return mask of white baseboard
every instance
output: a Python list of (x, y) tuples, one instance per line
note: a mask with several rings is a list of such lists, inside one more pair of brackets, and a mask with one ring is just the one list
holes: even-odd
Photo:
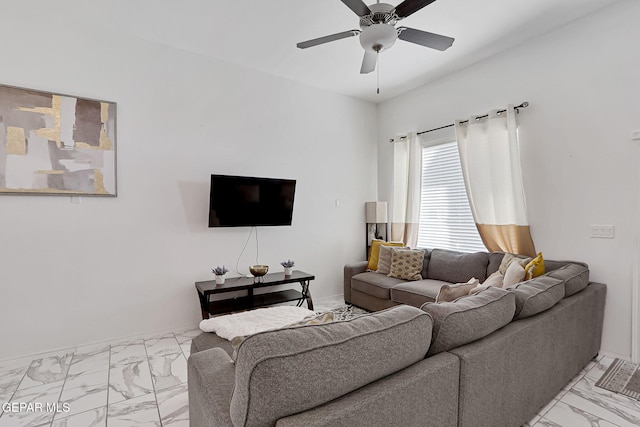
[(83, 347), (105, 345), (110, 345), (125, 341), (129, 341), (137, 339), (147, 338), (151, 336), (157, 336), (180, 331), (185, 331), (198, 329), (198, 324), (193, 325), (184, 325), (141, 333), (109, 339), (94, 341), (86, 343), (78, 344), (74, 346), (64, 347), (31, 353), (0, 359), (0, 364), (11, 361), (23, 359), (38, 359), (47, 357), (76, 351), (77, 348)]
[(344, 295), (341, 293), (335, 295), (327, 296), (320, 298), (314, 298), (314, 304), (318, 303), (321, 304), (325, 302), (329, 302), (334, 301), (340, 299), (344, 302)]
[(611, 352), (604, 351), (600, 351), (599, 354), (600, 355), (611, 358), (615, 359), (616, 358), (628, 361), (632, 361), (630, 355), (624, 355)]
[(635, 363), (640, 363), (640, 333), (639, 320), (640, 298), (639, 269), (637, 259), (633, 266), (632, 279), (632, 303), (631, 322), (632, 320), (631, 329), (631, 361)]

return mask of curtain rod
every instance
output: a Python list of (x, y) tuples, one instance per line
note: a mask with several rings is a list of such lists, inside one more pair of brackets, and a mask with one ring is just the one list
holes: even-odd
[[(423, 131), (417, 132), (417, 135), (419, 135), (439, 130), (452, 127), (456, 124), (449, 124), (443, 126)], [(526, 108), (529, 106), (529, 102), (525, 101), (519, 105), (514, 107), (517, 113), (522, 108)], [(486, 114), (480, 116), (476, 116), (476, 120), (488, 117), (490, 115)], [(401, 136), (397, 139), (401, 141), (405, 140), (408, 136)], [(506, 112), (506, 108), (502, 110), (498, 110), (497, 113), (500, 114)], [(390, 138), (389, 142), (392, 143), (396, 142), (395, 138)], [(469, 120), (463, 120), (465, 121), (460, 121), (460, 123), (468, 123)]]

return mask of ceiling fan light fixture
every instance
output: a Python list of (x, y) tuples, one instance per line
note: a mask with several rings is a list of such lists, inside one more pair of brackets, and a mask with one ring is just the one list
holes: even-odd
[(363, 29), (360, 35), (360, 43), (364, 50), (374, 52), (378, 52), (391, 47), (398, 38), (397, 31), (393, 26), (381, 23), (372, 25)]

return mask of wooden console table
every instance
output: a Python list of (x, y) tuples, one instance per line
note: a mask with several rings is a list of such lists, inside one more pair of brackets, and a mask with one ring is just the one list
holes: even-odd
[[(301, 306), (306, 299), (308, 309), (313, 310), (313, 304), (309, 288), (310, 281), (316, 278), (312, 275), (296, 270), (291, 275), (285, 276), (283, 272), (264, 275), (260, 282), (254, 282), (254, 277), (239, 277), (226, 279), (224, 284), (216, 284), (214, 280), (197, 282), (195, 283), (200, 303), (203, 319), (208, 319), (210, 315), (225, 313), (292, 301), (298, 301), (297, 305)], [(298, 282), (302, 286), (302, 291), (290, 289), (259, 294), (254, 294), (254, 289), (280, 285)], [(227, 293), (237, 291), (247, 291), (247, 296), (211, 301), (209, 295)]]

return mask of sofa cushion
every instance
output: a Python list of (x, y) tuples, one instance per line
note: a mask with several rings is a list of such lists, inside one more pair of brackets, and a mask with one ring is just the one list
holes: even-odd
[[(329, 323), (335, 321), (335, 314), (329, 310), (328, 312), (324, 312), (284, 326), (284, 328), (292, 328), (305, 326), (309, 325), (313, 325)], [(237, 351), (239, 347), (242, 343), (249, 335), (248, 335), (234, 337), (231, 341), (231, 343), (233, 350), (231, 357), (234, 362), (237, 358)]]
[(353, 276), (351, 280), (351, 287), (356, 290), (382, 299), (390, 299), (390, 289), (399, 283), (403, 283), (406, 281), (399, 279), (390, 277), (372, 272), (365, 272)]
[[(563, 280), (565, 283), (565, 297), (575, 294), (585, 288), (589, 282), (589, 269), (587, 264), (575, 262), (568, 262), (567, 264), (559, 268), (553, 270), (546, 273), (547, 276)], [(547, 262), (545, 267), (549, 267), (549, 262)]]
[(496, 272), (501, 264), (502, 260), (504, 257), (505, 253), (503, 252), (491, 252), (489, 255), (489, 262), (487, 268), (487, 277)]
[(453, 251), (438, 249), (431, 250), (431, 253), (426, 278), (445, 281), (451, 283), (463, 283), (474, 277), (478, 279), (482, 282), (486, 279), (487, 268), (489, 260), (489, 254), (485, 252), (471, 253), (462, 253)]
[(391, 264), (388, 276), (406, 280), (422, 280), (421, 272), (423, 264), (425, 251), (423, 250), (399, 249), (394, 249), (391, 253)]
[(407, 247), (398, 247), (392, 246), (380, 245), (379, 249), (378, 268), (375, 273), (387, 275), (390, 273), (391, 262), (392, 250), (396, 250), (411, 249)]
[(421, 276), (424, 278), (427, 278), (427, 274), (428, 266), (430, 259), (431, 253), (429, 249), (421, 248), (419, 248), (424, 250), (425, 251), (425, 255), (423, 263), (423, 268), (421, 272)]
[(562, 280), (542, 275), (533, 279), (518, 284), (508, 289), (514, 293), (516, 298), (516, 308), (514, 316), (514, 320), (528, 317), (547, 310), (553, 306), (564, 297), (565, 291), (565, 286)]
[(441, 281), (429, 279), (423, 279), (425, 280), (418, 281), (404, 282), (397, 284), (390, 289), (391, 300), (398, 303), (411, 305), (418, 308), (426, 302), (434, 302), (439, 291), (442, 286), (449, 283)]
[(431, 338), (432, 320), (427, 314), (416, 308), (403, 305), (375, 313), (366, 314), (347, 321), (264, 332), (250, 336), (239, 346), (236, 364), (236, 380), (230, 407), (231, 419), (234, 425), (255, 426), (275, 425), (278, 419), (319, 406), (414, 364), (424, 358)]
[(490, 287), (478, 293), (452, 302), (438, 303), (425, 303), (421, 308), (433, 317), (433, 333), (432, 342), (428, 355), (436, 354), (474, 341), (486, 336), (509, 323), (513, 318), (515, 310), (515, 294), (500, 288)]

